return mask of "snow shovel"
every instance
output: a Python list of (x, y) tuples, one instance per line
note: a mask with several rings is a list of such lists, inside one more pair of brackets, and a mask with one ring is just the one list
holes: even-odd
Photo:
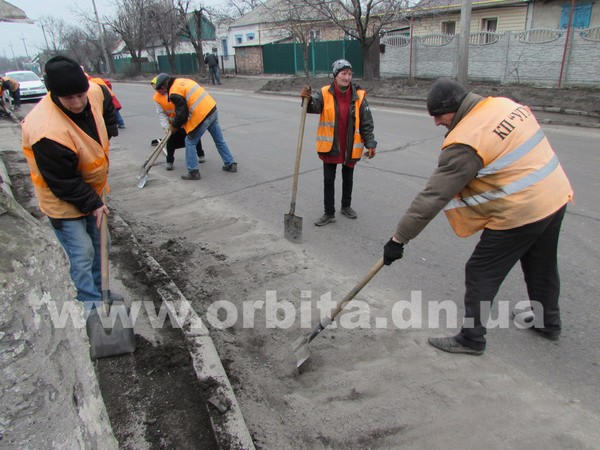
[(168, 140), (171, 135), (171, 130), (169, 130), (151, 153), (147, 160), (143, 164), (137, 177), (139, 181), (137, 186), (141, 189), (145, 186), (148, 178), (148, 174), (150, 170), (154, 164), (157, 158), (166, 145)]
[(296, 216), (295, 214), (297, 187), (298, 189), (298, 177), (302, 148), (306, 116), (309, 100), (308, 98), (304, 97), (302, 101), (302, 108), (300, 125), (298, 138), (293, 180), (292, 195), (290, 208), (290, 212), (284, 215), (284, 234), (285, 238), (293, 242), (300, 242), (302, 237), (302, 217)]
[(380, 258), (361, 281), (340, 301), (339, 301), (329, 317), (324, 319), (307, 335), (296, 340), (293, 347), (296, 358), (296, 367), (299, 368), (310, 358), (310, 354), (308, 344), (332, 322), (350, 300), (351, 301), (361, 290), (377, 273), (384, 266), (383, 258)]
[[(105, 213), (102, 218), (100, 233), (101, 273), (101, 286), (102, 304), (91, 310), (86, 322), (86, 329), (90, 343), (90, 356), (92, 360), (135, 352), (135, 341), (132, 321), (131, 320), (129, 307), (121, 300), (110, 298), (109, 281), (108, 242), (107, 219)], [(103, 321), (110, 322), (104, 326)], [(105, 315), (101, 320), (100, 314)], [(99, 312), (100, 307), (103, 311)]]

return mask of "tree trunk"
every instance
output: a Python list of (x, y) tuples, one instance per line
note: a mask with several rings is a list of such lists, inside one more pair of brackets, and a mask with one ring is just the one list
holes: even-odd
[(309, 51), (310, 47), (308, 42), (304, 42), (303, 44), (302, 42), (303, 48), (303, 53), (304, 69), (305, 77), (309, 80), (310, 80), (310, 76), (309, 55)]
[(380, 50), (379, 45), (379, 37), (371, 41), (369, 45), (361, 45), (363, 57), (363, 80), (372, 80), (378, 78), (380, 74), (379, 70), (380, 64), (380, 58), (379, 54)]

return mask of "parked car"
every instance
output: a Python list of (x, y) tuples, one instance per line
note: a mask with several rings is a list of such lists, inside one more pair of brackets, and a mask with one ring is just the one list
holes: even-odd
[(20, 86), (20, 96), (22, 101), (27, 100), (38, 100), (46, 96), (47, 90), (42, 80), (32, 71), (9, 71), (4, 75), (19, 82)]

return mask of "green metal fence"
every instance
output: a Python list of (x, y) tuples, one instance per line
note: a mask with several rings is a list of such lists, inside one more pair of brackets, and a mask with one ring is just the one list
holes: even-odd
[[(155, 73), (160, 72), (182, 74), (191, 74), (198, 73), (198, 61), (195, 53), (190, 53), (186, 54), (179, 54), (175, 55), (175, 70), (172, 70), (167, 55), (160, 55), (157, 57), (158, 63), (158, 68), (153, 62), (142, 62), (141, 73)], [(131, 62), (131, 58), (114, 59), (115, 67), (115, 71), (120, 74), (134, 73), (135, 69), (135, 65)]]
[[(349, 60), (353, 66), (353, 72), (356, 77), (363, 77), (363, 58), (359, 42), (355, 40), (343, 40), (341, 41), (324, 41), (314, 42), (309, 45), (308, 60), (309, 70), (312, 74), (319, 73), (330, 73), (332, 64), (335, 60), (342, 58)], [(262, 49), (264, 73), (275, 74), (296, 74), (301, 75), (304, 71), (304, 47), (299, 43), (265, 44)]]

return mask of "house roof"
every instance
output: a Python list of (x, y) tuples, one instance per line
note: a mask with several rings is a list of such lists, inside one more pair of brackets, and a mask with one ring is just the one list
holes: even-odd
[(27, 17), (26, 13), (21, 9), (3, 0), (0, 0), (0, 22), (12, 22), (29, 23), (33, 23), (33, 21)]
[[(459, 0), (422, 0), (414, 6), (411, 10), (449, 10), (460, 9), (462, 2)], [(472, 3), (472, 8), (487, 8), (517, 4), (521, 4), (530, 2), (530, 0), (474, 0)]]
[[(238, 27), (261, 24), (278, 22), (279, 20), (273, 17), (278, 11), (282, 11), (282, 15), (285, 15), (285, 11), (289, 10), (289, 2), (280, 0), (268, 0), (238, 19), (231, 24), (230, 27)], [(310, 21), (323, 20), (323, 18), (318, 18), (316, 12), (311, 8), (302, 3), (299, 3), (295, 10), (302, 9), (302, 20), (308, 22)]]

